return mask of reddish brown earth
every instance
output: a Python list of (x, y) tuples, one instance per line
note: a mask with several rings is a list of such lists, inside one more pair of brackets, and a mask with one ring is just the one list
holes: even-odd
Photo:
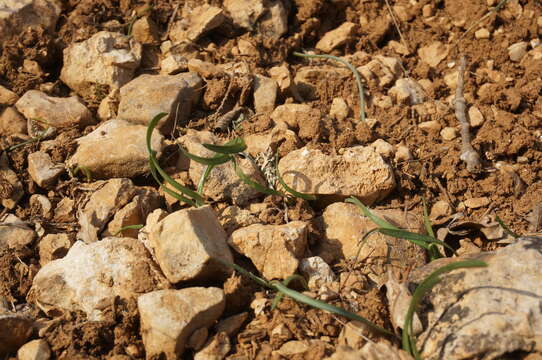
[[(359, 105), (355, 80), (329, 77), (318, 81), (317, 100), (305, 101), (323, 114), (328, 114), (333, 97), (343, 97), (354, 111), (344, 122), (335, 122), (330, 119), (307, 116), (300, 137), (306, 143), (332, 153), (343, 147), (382, 139), (393, 145), (404, 143), (414, 155), (414, 160), (394, 164), (398, 188), (376, 207), (407, 209), (419, 214), (423, 212), (422, 197), (431, 205), (441, 199), (449, 202), (455, 213), (461, 212), (468, 231), (465, 236), (486, 250), (500, 246), (486, 240), (474, 225), (488, 214), (498, 214), (516, 233), (525, 234), (541, 231), (529, 215), (542, 201), (542, 60), (527, 59), (520, 63), (510, 61), (506, 48), (513, 43), (541, 37), (542, 5), (536, 1), (512, 1), (462, 38), (466, 28), (489, 11), (485, 0), (467, 1), (390, 1), (392, 5), (405, 5), (404, 17), (398, 21), (404, 40), (390, 20), (388, 9), (383, 1), (363, 1), (283, 0), (289, 11), (289, 33), (277, 40), (264, 39), (260, 34), (231, 31), (227, 34), (216, 31), (198, 41), (200, 59), (216, 63), (243, 61), (255, 73), (265, 73), (272, 66), (287, 64), (293, 73), (309, 61), (290, 55), (294, 51), (310, 50), (324, 34), (346, 21), (361, 24), (348, 42), (331, 53), (338, 56), (364, 51), (373, 56), (379, 54), (399, 58), (406, 73), (414, 79), (429, 79), (433, 85), (426, 95), (438, 106), (436, 112), (423, 119), (408, 105), (393, 105), (385, 110), (369, 103), (366, 116), (378, 120), (373, 129), (358, 123)], [(58, 78), (62, 63), (62, 49), (72, 42), (85, 40), (100, 30), (126, 31), (134, 11), (144, 6), (143, 1), (82, 0), (66, 2), (55, 34), (37, 30), (27, 31), (4, 43), (0, 55), (0, 83), (20, 95), (47, 82), (54, 83), (53, 95), (66, 96), (70, 91)], [(326, 346), (316, 346), (295, 359), (317, 359), (333, 353), (342, 324), (340, 319), (321, 311), (308, 308), (286, 299), (275, 311), (266, 310), (244, 326), (234, 341), (232, 353), (258, 359), (275, 358), (270, 354), (288, 340), (324, 339)], [(87, 322), (82, 314), (73, 313), (51, 320), (45, 337), (55, 355), (67, 359), (108, 359), (117, 354), (127, 354), (134, 358), (145, 358), (135, 303), (118, 303), (108, 320), (99, 323)], [(464, 55), (468, 61), (464, 92), (468, 104), (478, 106), (486, 120), (480, 128), (472, 129), (473, 145), (480, 153), (484, 171), (471, 175), (460, 158), (460, 138), (445, 142), (438, 132), (428, 133), (417, 126), (418, 122), (438, 118), (443, 126), (457, 127), (457, 120), (447, 98), (453, 94), (443, 79), (450, 70), (447, 65)], [(17, 253), (0, 253), (0, 293), (16, 306), (24, 303), (33, 278), (39, 268), (38, 247)], [(24, 184), (26, 194), (15, 213), (24, 220), (41, 222), (47, 231), (76, 233), (76, 218), (54, 223), (36, 217), (37, 211), (28, 205), (30, 194), (43, 192), (31, 180), (26, 169), (26, 156), (39, 148), (37, 144), (29, 144), (9, 153), (10, 164)], [(354, 283), (347, 290), (358, 292), (359, 313), (382, 326), (390, 325), (384, 291)], [(189, 127), (203, 129), (227, 89), (227, 82), (220, 78), (208, 79), (202, 105), (193, 112)], [(230, 279), (226, 285), (228, 296), (227, 315), (246, 310), (254, 297), (269, 296), (246, 280)], [(449, 56), (434, 69), (420, 60), (417, 49), (435, 41), (450, 45)], [(64, 130), (55, 149), (53, 160), (62, 161), (74, 151), (73, 139), (81, 135), (80, 130)], [(164, 33), (176, 2), (152, 1), (151, 17)], [(47, 196), (55, 202), (65, 197), (80, 199), (76, 180), (65, 177)], [(289, 211), (290, 219), (312, 219), (322, 211), (300, 201)], [(246, 39), (258, 49), (257, 54), (240, 59), (230, 54), (239, 39)], [(243, 126), (243, 135), (261, 132), (272, 126), (269, 117), (259, 116)], [(460, 209), (463, 200), (488, 196), (490, 205), (475, 209)], [(25, 58), (41, 64), (44, 74), (39, 76), (19, 71)], [(149, 46), (141, 72), (151, 72), (160, 49)], [(282, 209), (278, 205), (275, 211), (261, 216), (266, 223), (282, 223)], [(364, 265), (340, 263), (333, 268), (338, 272), (363, 272)], [(491, 81), (485, 72), (488, 62), (505, 76), (500, 82)], [(397, 54), (389, 44), (390, 40), (407, 42), (410, 54)], [(422, 15), (422, 7), (433, 3), (434, 16), (442, 21), (430, 21)], [(491, 39), (475, 39), (474, 33), (482, 25), (492, 33)], [(289, 336), (272, 336), (271, 332), (281, 322), (289, 329)], [(387, 93), (369, 83), (366, 90), (373, 97)], [(510, 165), (514, 171), (496, 169), (497, 161)], [(100, 98), (86, 99), (90, 108), (95, 110)], [(234, 96), (242, 96), (244, 85), (240, 82)], [(14, 143), (2, 138), (0, 146), (4, 148)], [(523, 16), (516, 18), (517, 3), (522, 7)], [(334, 63), (318, 60), (309, 60), (315, 65)], [(221, 0), (210, 0), (211, 5), (221, 6)], [(340, 298), (332, 303), (348, 307)], [(467, 20), (463, 26), (455, 26), (463, 19)], [(152, 184), (144, 178), (137, 181)], [(288, 100), (281, 97), (278, 104)], [(484, 92), (479, 90), (489, 83)]]

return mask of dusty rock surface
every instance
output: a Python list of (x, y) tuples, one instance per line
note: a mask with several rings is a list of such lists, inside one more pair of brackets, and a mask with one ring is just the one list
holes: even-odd
[(169, 284), (152, 261), (147, 251), (141, 243), (135, 239), (110, 237), (89, 245), (82, 242), (76, 242), (70, 249), (64, 258), (52, 261), (45, 265), (35, 276), (32, 287), (29, 293), (29, 300), (36, 304), (42, 311), (51, 314), (76, 310), (84, 311), (90, 319), (96, 321), (104, 319), (104, 309), (115, 301), (116, 297), (125, 298), (136, 297), (154, 290), (168, 288)]
[(250, 258), (256, 267), (266, 279), (284, 279), (296, 272), (299, 264), (299, 260), (302, 256), (306, 248), (307, 240), (307, 224), (303, 222), (298, 221), (279, 226), (254, 224), (244, 228), (234, 231), (227, 242), (237, 251)]
[[(77, 139), (77, 151), (67, 160), (67, 166), (74, 170), (79, 167), (87, 169), (93, 179), (101, 179), (127, 177), (132, 177), (149, 172), (148, 154), (146, 143), (146, 126), (138, 125), (119, 119), (115, 119), (103, 123), (92, 132), (85, 136)], [(151, 138), (151, 146), (159, 158), (163, 148), (163, 136), (156, 131)]]
[(177, 283), (181, 281), (216, 280), (224, 279), (231, 273), (231, 269), (221, 262), (226, 262), (230, 263), (234, 260), (226, 243), (226, 234), (222, 228), (215, 213), (210, 207), (206, 206), (201, 208), (180, 210), (167, 216), (151, 228), (149, 236), (149, 241), (160, 267), (170, 282)]
[(138, 308), (141, 315), (141, 329), (146, 352), (150, 358), (163, 355), (167, 359), (178, 359), (183, 353), (188, 338), (198, 329), (210, 327), (221, 315), (225, 306), (225, 299), (222, 289), (216, 288), (209, 288), (194, 287), (178, 290), (161, 290), (147, 293), (138, 298)]
[(342, 155), (327, 155), (318, 150), (310, 150), (306, 148), (293, 151), (280, 160), (278, 168), (287, 185), (293, 188), (297, 191), (305, 193), (341, 197), (356, 196), (365, 203), (369, 205), (378, 200), (383, 198), (395, 188), (395, 179), (390, 166), (372, 148), (362, 147), (347, 148)]
[[(428, 320), (428, 324), (419, 338), (422, 355), (428, 359), (448, 358), (453, 359), (465, 359), (475, 357), (483, 359), (493, 359), (503, 354), (521, 350), (526, 351), (540, 347), (540, 341), (536, 336), (542, 326), (542, 316), (539, 304), (541, 275), (539, 271), (542, 259), (542, 237), (526, 237), (517, 239), (517, 242), (494, 252), (483, 253), (468, 257), (482, 260), (489, 265), (484, 268), (477, 268), (456, 270), (442, 276), (442, 281), (427, 294), (427, 304), (432, 310), (422, 310)], [(443, 264), (462, 259), (444, 259), (419, 268), (409, 277), (414, 282)], [(489, 342), (484, 339), (494, 339)]]

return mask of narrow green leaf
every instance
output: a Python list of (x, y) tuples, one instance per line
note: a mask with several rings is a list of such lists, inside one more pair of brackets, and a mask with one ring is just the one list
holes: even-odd
[(243, 139), (239, 137), (234, 139), (223, 145), (205, 144), (201, 144), (206, 148), (217, 153), (222, 154), (236, 154), (246, 150), (247, 146)]
[(515, 238), (519, 238), (520, 236), (520, 235), (512, 231), (502, 220), (497, 214), (496, 216), (496, 220), (506, 233), (511, 236)]
[(207, 166), (204, 173), (202, 175), (199, 182), (197, 191), (203, 196), (203, 188), (205, 183), (211, 172), (214, 167), (214, 165), (207, 165)]
[(121, 227), (118, 231), (113, 234), (113, 236), (116, 236), (126, 230), (134, 229), (138, 230), (144, 227), (144, 225), (142, 224), (136, 224), (132, 225), (127, 225), (123, 227)]
[(429, 244), (436, 244), (441, 245), (447, 248), (451, 251), (455, 253), (455, 250), (447, 244), (439, 240), (429, 236), (415, 233), (400, 229), (392, 229), (380, 228), (378, 231), (385, 235), (391, 236), (399, 238), (405, 239), (425, 248), (425, 249), (429, 249)]
[(317, 308), (339, 315), (343, 316), (349, 319), (358, 321), (381, 333), (395, 337), (396, 335), (392, 332), (379, 326), (368, 320), (356, 314), (341, 308), (316, 299), (311, 298), (303, 294), (289, 288), (278, 281), (270, 281), (270, 285), (277, 290), (297, 301), (308, 305)]
[(231, 156), (227, 155), (224, 155), (207, 158), (208, 157), (201, 157), (190, 153), (185, 150), (181, 147), (181, 150), (185, 156), (192, 160), (204, 165), (211, 165), (215, 166), (223, 164), (231, 160)]
[(288, 186), (282, 178), (278, 168), (278, 157), (276, 157), (275, 166), (275, 171), (279, 182), (284, 189), (286, 191), (291, 194), (295, 197), (310, 201), (316, 200), (318, 198), (314, 195), (299, 192)]
[(234, 263), (229, 262), (219, 258), (214, 259), (225, 265), (231, 268), (248, 277), (260, 285), (264, 287), (271, 288), (272, 290), (272, 287), (268, 281), (255, 275), (252, 273), (246, 270), (240, 266)]
[(380, 218), (372, 213), (361, 201), (355, 197), (351, 196), (344, 201), (346, 202), (355, 204), (358, 208), (360, 208), (363, 214), (371, 220), (377, 225), (381, 228), (387, 229), (391, 229), (400, 230), (399, 228), (393, 225), (385, 220)]
[(427, 234), (433, 238), (436, 238), (435, 234), (434, 234), (431, 222), (429, 218), (427, 205), (424, 197), (422, 197), (423, 206), (424, 214), (423, 218), (424, 220), (424, 224)]
[(152, 132), (160, 119), (167, 115), (167, 113), (159, 113), (150, 122), (147, 129), (146, 139), (147, 149), (149, 153), (150, 166), (153, 176), (164, 190), (164, 191), (182, 201), (186, 201), (180, 199), (182, 198), (186, 199), (184, 196), (174, 195), (175, 193), (163, 185), (156, 175), (157, 174), (152, 172), (154, 168), (164, 180), (177, 190), (186, 195), (194, 199), (192, 202), (198, 206), (203, 205), (204, 201), (203, 197), (196, 192), (180, 184), (172, 178), (160, 167), (156, 157), (156, 152), (152, 150), (151, 143)]
[(361, 76), (355, 67), (345, 60), (341, 58), (335, 56), (324, 54), (320, 55), (306, 54), (297, 52), (293, 52), (293, 55), (300, 57), (315, 58), (322, 58), (331, 59), (339, 62), (343, 64), (349, 68), (353, 72), (357, 85), (360, 104), (360, 118), (361, 122), (365, 122), (365, 110), (364, 91), (363, 84), (361, 80)]
[(234, 169), (238, 177), (246, 184), (252, 187), (258, 191), (259, 192), (269, 195), (273, 195), (284, 196), (282, 193), (262, 185), (254, 181), (244, 173), (238, 165), (235, 159), (233, 159), (233, 163)]
[(155, 180), (160, 186), (164, 192), (182, 202), (184, 202), (191, 206), (195, 207), (199, 206), (198, 205), (195, 201), (184, 196), (180, 193), (173, 191), (163, 184), (159, 178), (158, 177), (156, 170), (150, 161), (151, 176), (152, 175)]
[[(299, 280), (302, 284), (304, 288), (304, 289), (309, 290), (308, 285), (305, 279), (301, 275), (295, 274), (286, 278), (282, 283), (284, 286), (288, 287), (290, 282), (293, 280)], [(278, 305), (282, 299), (285, 293), (278, 291), (273, 301), (271, 308), (271, 310), (274, 310)]]
[(464, 261), (460, 261), (449, 264), (437, 269), (428, 276), (416, 289), (413, 294), (405, 319), (402, 336), (402, 341), (403, 349), (412, 355), (417, 359), (421, 359), (418, 351), (416, 348), (416, 340), (412, 328), (413, 316), (418, 306), (425, 295), (435, 285), (441, 280), (439, 276), (444, 273), (461, 268), (484, 267), (488, 266), (485, 262), (478, 260), (468, 260)]

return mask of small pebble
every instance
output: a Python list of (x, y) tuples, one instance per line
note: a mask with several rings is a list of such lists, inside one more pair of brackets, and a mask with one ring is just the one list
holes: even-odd
[(484, 117), (480, 110), (475, 106), (471, 106), (468, 111), (468, 115), (470, 120), (470, 125), (473, 127), (478, 127), (482, 125), (484, 121)]
[(447, 141), (453, 140), (454, 139), (458, 136), (458, 132), (456, 128), (450, 127), (445, 127), (445, 128), (441, 130), (440, 134), (443, 139)]
[(464, 201), (464, 204), (467, 208), (474, 209), (480, 208), (489, 205), (490, 201), (491, 200), (487, 197), (477, 197), (479, 198), (474, 198), (468, 199)]
[(442, 127), (441, 127), (440, 123), (436, 120), (429, 120), (431, 121), (426, 121), (419, 124), (418, 125), (419, 128), (426, 131), (440, 131)]
[(485, 28), (481, 28), (475, 32), (475, 38), (478, 39), (489, 39), (490, 35), (490, 32)]
[(526, 42), (518, 42), (508, 47), (508, 51), (510, 59), (515, 62), (520, 62), (523, 57), (526, 54), (527, 50), (528, 43)]

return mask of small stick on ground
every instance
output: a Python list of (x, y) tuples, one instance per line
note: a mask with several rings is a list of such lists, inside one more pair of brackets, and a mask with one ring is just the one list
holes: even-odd
[(461, 126), (461, 130), (460, 130), (462, 142), (460, 158), (462, 160), (466, 163), (468, 171), (472, 173), (478, 173), (481, 169), (481, 162), (478, 154), (471, 144), (470, 126), (466, 114), (466, 102), (463, 93), (464, 81), (463, 76), (466, 66), (466, 58), (463, 56), (460, 61), (460, 65), (458, 71), (458, 78), (455, 99), (454, 98), (455, 114)]

